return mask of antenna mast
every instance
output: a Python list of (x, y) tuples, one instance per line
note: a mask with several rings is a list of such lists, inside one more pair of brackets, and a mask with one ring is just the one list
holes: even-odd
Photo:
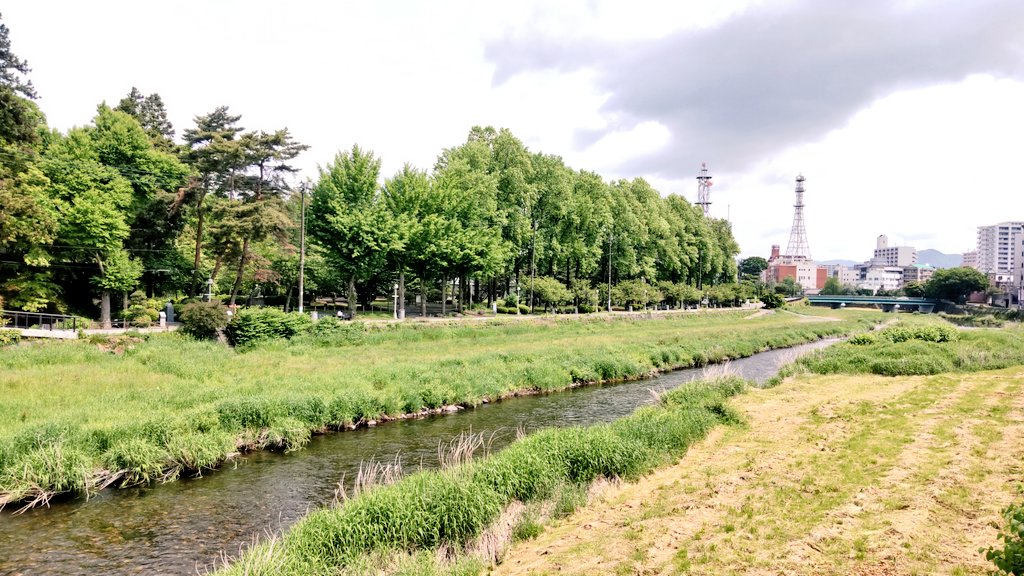
[(811, 260), (811, 257), (807, 238), (803, 211), (804, 207), (803, 199), (804, 189), (803, 183), (805, 179), (801, 174), (796, 177), (796, 198), (794, 216), (789, 242), (786, 253), (786, 256), (794, 260)]
[(698, 192), (696, 204), (702, 208), (703, 214), (706, 218), (709, 217), (710, 203), (710, 195), (711, 177), (708, 173), (706, 163), (702, 162), (700, 171), (697, 177), (698, 183)]

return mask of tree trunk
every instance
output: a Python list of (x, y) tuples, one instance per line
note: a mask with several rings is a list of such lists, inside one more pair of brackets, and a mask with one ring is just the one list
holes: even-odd
[(101, 314), (100, 319), (102, 328), (107, 329), (111, 328), (111, 292), (108, 290), (103, 290), (101, 294)]
[(496, 283), (496, 279), (492, 277), (488, 283), (488, 301), (487, 303), (488, 309), (493, 309), (495, 298)]
[(441, 289), (441, 315), (446, 317), (447, 311), (446, 295), (447, 293), (447, 282), (448, 280), (446, 275), (442, 276)]
[(350, 317), (350, 318), (354, 320), (356, 316), (357, 300), (356, 284), (354, 275), (349, 277), (347, 299)]
[(198, 279), (201, 256), (202, 239), (204, 230), (204, 214), (201, 208), (205, 194), (200, 194), (197, 199), (196, 207), (197, 215), (196, 244), (194, 258), (194, 264), (190, 294), (193, 298), (197, 295), (198, 287)]
[(405, 271), (401, 271), (399, 276), (398, 291), (397, 314), (398, 320), (404, 320), (406, 315), (405, 304)]
[(465, 276), (461, 276), (456, 279), (453, 279), (453, 284), (456, 280), (458, 283), (458, 291), (459, 297), (457, 307), (457, 311), (461, 314), (464, 310), (464, 304), (465, 300), (464, 296), (466, 289)]
[(244, 269), (248, 255), (249, 239), (247, 236), (243, 243), (242, 252), (235, 281), (233, 285), (229, 303), (229, 307), (234, 307), (236, 302), (236, 298), (241, 285), (244, 273)]
[(425, 272), (421, 270), (420, 279), (420, 298), (421, 316), (425, 318), (427, 315), (427, 298), (425, 276)]

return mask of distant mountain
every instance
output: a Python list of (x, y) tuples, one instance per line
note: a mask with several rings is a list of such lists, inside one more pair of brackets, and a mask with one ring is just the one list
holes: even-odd
[(849, 267), (859, 263), (859, 262), (851, 260), (836, 259), (819, 262), (818, 264), (825, 265), (840, 265)]
[(929, 249), (918, 251), (917, 260), (919, 264), (929, 264), (936, 268), (951, 268), (958, 267), (963, 263), (963, 258), (962, 254), (946, 254), (936, 250)]

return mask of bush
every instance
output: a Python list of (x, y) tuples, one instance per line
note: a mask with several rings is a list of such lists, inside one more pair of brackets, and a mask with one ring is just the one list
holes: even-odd
[(991, 561), (998, 569), (998, 574), (1024, 575), (1024, 504), (1016, 503), (1007, 507), (1002, 514), (1007, 524), (999, 532), (998, 539), (1002, 541), (1002, 547), (999, 549), (991, 547), (983, 551), (987, 560)]
[(181, 327), (182, 331), (198, 339), (214, 339), (228, 324), (227, 309), (218, 301), (211, 302), (195, 302), (185, 305), (180, 315)]
[(17, 330), (11, 329), (0, 329), (0, 346), (4, 346), (16, 344), (21, 340), (21, 333)]
[(289, 339), (298, 334), (308, 331), (312, 326), (312, 321), (310, 317), (304, 314), (294, 313), (287, 313), (275, 308), (251, 308), (238, 311), (228, 323), (226, 329), (226, 334), (229, 341), (233, 346), (242, 347), (253, 345), (264, 340), (280, 338)]
[(765, 293), (760, 298), (766, 309), (776, 309), (785, 306), (785, 299), (782, 295), (774, 293)]

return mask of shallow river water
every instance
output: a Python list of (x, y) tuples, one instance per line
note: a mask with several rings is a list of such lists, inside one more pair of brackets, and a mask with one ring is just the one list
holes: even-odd
[[(534, 430), (540, 427), (582, 425), (615, 420), (654, 400), (651, 390), (670, 389), (701, 375), (701, 369), (672, 372), (653, 379), (601, 386), (588, 386), (554, 394), (522, 397), (469, 409), (451, 415), (391, 422), (377, 427), (314, 437), (306, 449), (292, 453), (256, 452), (207, 476), (137, 489), (107, 490), (88, 500), (75, 499), (18, 515), (0, 511), (0, 575), (157, 574), (178, 575), (204, 573), (225, 553), (236, 556), (240, 548), (259, 536), (285, 528), (309, 511), (331, 501), (341, 476), (353, 478), (363, 460), (391, 461), (399, 453), (405, 470), (436, 466), (438, 447), (464, 432), (485, 433), (495, 451), (515, 439), (517, 429)], [(820, 341), (788, 349), (767, 352), (729, 363), (730, 372), (761, 383), (775, 374), (780, 366), (801, 353), (828, 345), (831, 341)]]

